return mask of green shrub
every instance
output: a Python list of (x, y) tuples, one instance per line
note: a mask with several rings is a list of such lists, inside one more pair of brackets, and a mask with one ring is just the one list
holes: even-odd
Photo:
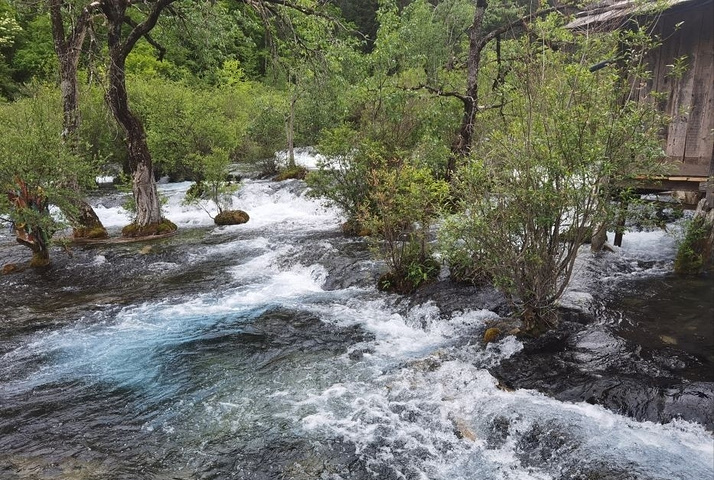
[(433, 220), (439, 212), (448, 195), (449, 187), (444, 181), (435, 179), (428, 168), (419, 168), (399, 162), (386, 162), (386, 167), (370, 171), (367, 178), (370, 186), (369, 202), (365, 205), (373, 205), (373, 209), (363, 205), (358, 219), (374, 234), (370, 237), (374, 248), (378, 255), (385, 260), (389, 270), (378, 282), (378, 287), (385, 290), (407, 293), (436, 277), (440, 269), (439, 263), (434, 260), (430, 243), (430, 231)]
[(699, 274), (704, 270), (707, 262), (707, 258), (710, 254), (708, 243), (709, 235), (711, 234), (712, 226), (708, 225), (704, 216), (697, 215), (687, 224), (685, 235), (679, 245), (674, 264), (674, 272), (681, 274)]

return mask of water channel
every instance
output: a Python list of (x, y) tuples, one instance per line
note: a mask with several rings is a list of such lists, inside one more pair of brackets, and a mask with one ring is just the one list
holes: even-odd
[[(585, 401), (567, 401), (530, 389), (503, 388), (490, 370), (522, 351), (524, 343), (511, 336), (485, 346), (479, 340), (486, 325), (504, 311), (503, 301), (495, 295), (481, 295), (465, 308), (447, 308), (435, 301), (408, 299), (375, 291), (374, 279), (381, 266), (372, 260), (363, 241), (341, 236), (339, 213), (306, 196), (303, 183), (247, 180), (237, 195), (236, 206), (250, 213), (250, 223), (232, 227), (214, 227), (205, 211), (179, 203), (188, 183), (161, 186), (168, 199), (167, 214), (182, 229), (176, 236), (151, 243), (71, 247), (70, 254), (56, 250), (49, 270), (0, 276), (0, 479), (417, 479), (424, 480), (529, 479), (714, 479), (714, 440), (711, 432), (697, 422), (678, 419), (663, 423), (637, 419)], [(674, 241), (661, 232), (633, 234), (603, 267), (591, 267), (597, 259), (585, 253), (570, 298), (579, 301), (607, 293), (611, 303), (599, 302), (600, 321), (652, 348), (663, 345), (699, 359), (681, 376), (711, 383), (712, 348), (711, 325), (713, 284), (710, 278), (694, 280), (702, 285), (683, 288), (669, 276)], [(127, 222), (115, 193), (94, 200), (103, 222), (115, 231)], [(26, 254), (6, 233), (0, 239), (3, 263), (22, 260)]]

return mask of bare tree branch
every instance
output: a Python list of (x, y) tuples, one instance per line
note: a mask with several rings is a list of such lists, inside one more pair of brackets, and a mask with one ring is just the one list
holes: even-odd
[[(127, 37), (122, 46), (125, 56), (131, 51), (138, 40), (152, 30), (156, 24), (160, 15), (165, 7), (177, 0), (157, 0), (153, 5), (145, 20), (134, 27)], [(102, 0), (103, 3), (111, 0)]]

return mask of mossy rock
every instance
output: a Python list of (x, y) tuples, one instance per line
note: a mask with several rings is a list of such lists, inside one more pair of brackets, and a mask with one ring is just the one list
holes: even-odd
[(308, 171), (305, 167), (297, 165), (292, 167), (288, 167), (280, 171), (274, 179), (276, 181), (282, 181), (290, 179), (295, 179), (304, 180), (307, 175)]
[(483, 342), (486, 343), (490, 343), (495, 341), (499, 338), (501, 334), (501, 330), (500, 329), (495, 327), (492, 327), (487, 329), (484, 333), (483, 338)]
[(174, 223), (167, 219), (162, 219), (159, 223), (151, 224), (141, 227), (133, 223), (124, 227), (122, 230), (122, 236), (128, 238), (147, 237), (165, 235), (175, 232), (178, 228)]
[(249, 221), (250, 217), (247, 213), (241, 210), (228, 210), (220, 213), (214, 218), (214, 223), (219, 226), (230, 225), (236, 225), (243, 224)]
[(78, 239), (104, 239), (109, 237), (106, 229), (102, 225), (98, 225), (93, 227), (79, 227), (73, 229), (73, 238)]

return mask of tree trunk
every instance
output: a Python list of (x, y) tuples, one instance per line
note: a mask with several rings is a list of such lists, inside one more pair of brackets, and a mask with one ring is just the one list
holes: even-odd
[[(29, 266), (36, 267), (43, 267), (49, 265), (50, 261), (49, 252), (49, 244), (52, 233), (47, 231), (41, 225), (31, 222), (14, 223), (15, 236), (18, 243), (31, 249), (33, 256)], [(49, 217), (49, 201), (40, 188), (31, 190), (22, 179), (17, 179), (17, 185), (11, 188), (7, 195), (8, 202), (12, 205), (16, 211), (30, 210), (42, 217)]]
[(30, 248), (33, 253), (32, 258), (29, 265), (34, 268), (39, 268), (48, 266), (50, 263), (50, 258), (48, 245), (43, 242), (30, 242), (23, 238), (19, 231), (16, 240), (19, 243)]
[(287, 151), (288, 168), (295, 168), (296, 164), (295, 162), (294, 145), (294, 128), (295, 108), (295, 104), (297, 100), (297, 96), (295, 94), (290, 100), (288, 116), (286, 122)]
[(140, 230), (150, 231), (147, 227), (160, 224), (162, 220), (161, 209), (154, 174), (152, 160), (147, 144), (145, 132), (142, 124), (129, 108), (125, 77), (125, 61), (133, 45), (126, 45), (121, 40), (121, 32), (129, 3), (124, 0), (109, 2), (102, 2), (102, 9), (109, 22), (108, 42), (109, 52), (108, 90), (106, 94), (106, 99), (114, 117), (125, 132), (128, 151), (129, 166), (132, 173), (132, 188), (136, 211), (134, 225)]
[(50, 259), (48, 242), (49, 234), (39, 227), (16, 227), (15, 230), (17, 243), (30, 248), (33, 254), (30, 264), (31, 267), (44, 267), (50, 264)]
[[(83, 10), (75, 22), (75, 26), (68, 38), (66, 38), (61, 8), (63, 2), (59, 0), (49, 0), (54, 48), (60, 65), (60, 88), (63, 106), (63, 126), (62, 137), (76, 152), (78, 139), (77, 137), (80, 124), (79, 96), (77, 72), (81, 48), (86, 34), (89, 15), (88, 10)], [(75, 237), (104, 238), (108, 236), (105, 228), (89, 203), (85, 200), (77, 179), (73, 177), (68, 186), (76, 193), (72, 201), (73, 211), (62, 211), (73, 227)]]
[(459, 130), (451, 146), (451, 152), (449, 157), (445, 174), (445, 179), (450, 182), (459, 163), (470, 154), (473, 140), (475, 118), (478, 111), (478, 78), (480, 66), (481, 53), (485, 45), (483, 41), (483, 19), (488, 4), (486, 0), (477, 0), (473, 22), (469, 29), (469, 53), (467, 63), (467, 82), (466, 95), (462, 98), (464, 110)]

